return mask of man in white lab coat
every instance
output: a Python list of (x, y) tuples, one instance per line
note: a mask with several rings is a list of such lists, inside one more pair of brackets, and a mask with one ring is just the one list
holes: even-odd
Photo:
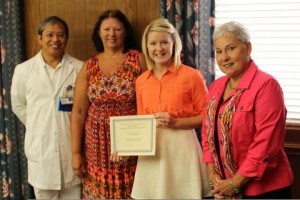
[(83, 62), (68, 55), (65, 51), (67, 44), (69, 33), (67, 24), (64, 20), (56, 16), (50, 16), (42, 21), (38, 29), (38, 34), (37, 38), (42, 50), (32, 58), (16, 66), (13, 77), (11, 89), (12, 110), (26, 127), (25, 142), (25, 152), (28, 162), (28, 181), (34, 188), (34, 192), (37, 199), (81, 199), (81, 179), (74, 174), (71, 165), (70, 113), (72, 106), (75, 80)]

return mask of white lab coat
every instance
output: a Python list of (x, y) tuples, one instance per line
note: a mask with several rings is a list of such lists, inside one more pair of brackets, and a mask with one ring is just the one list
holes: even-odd
[[(66, 87), (74, 86), (77, 75), (83, 64), (81, 60), (76, 59), (65, 53), (63, 60), (62, 71), (58, 86), (56, 90), (52, 85), (45, 68), (45, 64), (40, 51), (36, 56), (16, 66), (13, 77), (11, 91), (11, 99), (13, 111), (26, 127), (25, 140), (25, 152), (28, 162), (28, 182), (33, 186), (40, 189), (51, 190), (59, 190), (62, 188), (59, 147), (60, 145), (62, 164), (64, 175), (65, 188), (75, 185), (80, 184), (81, 180), (74, 174), (71, 164), (71, 155), (70, 112), (64, 112), (58, 111), (58, 97), (66, 95)], [(74, 88), (68, 91), (68, 95), (73, 95)]]

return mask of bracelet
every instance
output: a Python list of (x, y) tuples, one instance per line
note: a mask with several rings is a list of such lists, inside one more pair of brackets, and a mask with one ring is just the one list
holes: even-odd
[(211, 176), (214, 174), (210, 174), (212, 175), (209, 175), (209, 183), (212, 189), (214, 189), (211, 179)]
[(238, 189), (236, 185), (234, 185), (233, 180), (231, 177), (230, 181), (230, 185), (235, 194), (239, 194), (240, 192), (239, 187)]

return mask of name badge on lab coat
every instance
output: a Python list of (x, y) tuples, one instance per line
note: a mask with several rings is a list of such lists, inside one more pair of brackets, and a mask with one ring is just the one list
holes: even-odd
[(73, 102), (73, 93), (74, 85), (67, 85), (64, 92), (64, 96), (60, 96), (58, 99), (58, 111), (69, 112), (72, 110)]
[(62, 111), (69, 112), (72, 110), (73, 102), (73, 97), (59, 97), (58, 102), (58, 111)]

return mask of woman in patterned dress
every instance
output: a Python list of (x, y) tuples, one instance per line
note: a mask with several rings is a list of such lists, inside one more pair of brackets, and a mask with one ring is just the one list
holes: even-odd
[(120, 157), (110, 152), (110, 133), (109, 116), (136, 115), (135, 80), (142, 72), (146, 65), (143, 55), (134, 49), (136, 42), (135, 35), (132, 27), (122, 12), (118, 10), (106, 10), (99, 18), (95, 26), (93, 34), (93, 40), (96, 48), (99, 53), (86, 61), (78, 76), (75, 87), (74, 103), (71, 118), (72, 148), (72, 163), (73, 169), (78, 176), (82, 177), (83, 191), (83, 199), (125, 199), (130, 197), (136, 166), (136, 157)]

